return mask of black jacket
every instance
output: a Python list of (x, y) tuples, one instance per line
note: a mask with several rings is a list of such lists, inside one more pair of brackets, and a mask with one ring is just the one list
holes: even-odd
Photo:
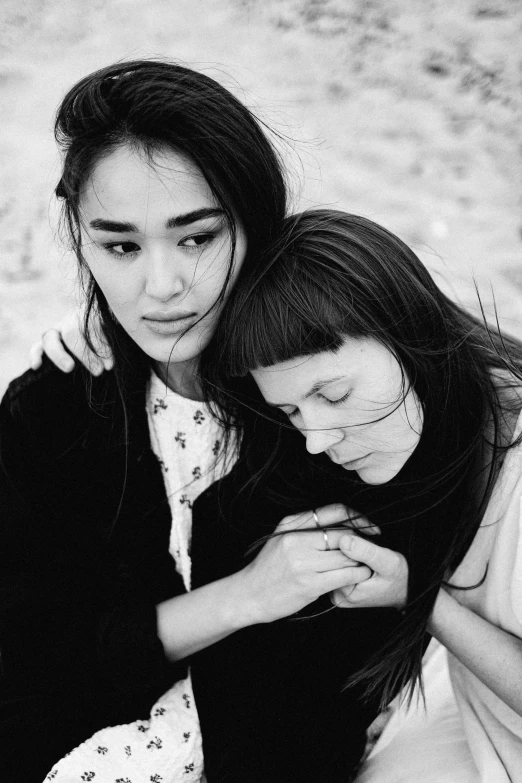
[[(186, 675), (186, 663), (168, 664), (156, 634), (155, 604), (185, 590), (169, 553), (170, 512), (160, 467), (150, 447), (144, 389), (132, 393), (128, 410), (128, 445), (111, 373), (92, 380), (92, 394), (87, 396), (83, 369), (66, 376), (47, 364), (37, 372), (28, 372), (11, 384), (0, 406), (0, 761), (4, 778), (12, 783), (39, 783), (57, 760), (102, 727), (148, 717), (151, 705), (174, 681)], [(360, 702), (356, 691), (341, 691), (345, 680), (386, 636), (397, 617), (394, 611), (331, 611), (309, 620), (295, 618), (246, 629), (195, 655), (190, 662), (203, 737), (208, 783), (255, 783), (329, 780), (346, 782), (364, 746), (364, 732), (376, 709)], [(252, 495), (237, 493), (246, 476), (241, 460), (228, 477), (204, 492), (194, 504), (192, 555), (194, 588), (239, 569), (245, 564), (248, 546), (293, 510), (258, 491)], [(330, 607), (326, 599), (300, 613), (304, 617)]]

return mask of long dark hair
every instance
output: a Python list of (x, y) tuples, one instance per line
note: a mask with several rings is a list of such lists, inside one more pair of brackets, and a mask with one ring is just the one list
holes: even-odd
[[(464, 311), (442, 293), (413, 251), (389, 231), (367, 219), (331, 210), (316, 210), (289, 218), (284, 232), (266, 260), (246, 282), (234, 289), (204, 365), (205, 391), (227, 425), (242, 423), (267, 435), (274, 416), (263, 404), (246, 375), (252, 369), (269, 366), (297, 357), (338, 350), (346, 338), (374, 338), (390, 350), (403, 368), (403, 395), (411, 384), (423, 408), (424, 424), (419, 445), (399, 474), (385, 485), (371, 487), (336, 466), (327, 467), (320, 459), (312, 482), (335, 480), (341, 500), (400, 541), (409, 564), (409, 599), (403, 619), (383, 650), (379, 650), (349, 682), (366, 682), (368, 696), (381, 695), (383, 704), (400, 688), (409, 684), (410, 697), (417, 682), (421, 682), (421, 664), (426, 627), (438, 591), (460, 563), (478, 529), (507, 445), (505, 417), (518, 407), (510, 393), (522, 376), (522, 345)], [(251, 466), (258, 479), (277, 467), (285, 468), (280, 435), (273, 438), (264, 453), (267, 464)], [(279, 417), (276, 429), (281, 432), (286, 426)]]
[[(63, 220), (84, 279), (86, 296), (85, 333), (89, 343), (90, 327), (100, 323), (115, 360), (115, 372), (121, 394), (124, 398), (135, 379), (141, 384), (149, 372), (150, 361), (115, 320), (101, 290), (87, 267), (82, 252), (82, 225), (81, 202), (82, 190), (99, 161), (121, 146), (129, 146), (152, 158), (155, 152), (167, 149), (186, 156), (200, 169), (226, 218), (232, 241), (229, 275), (235, 246), (236, 220), (240, 223), (247, 239), (246, 268), (255, 266), (267, 244), (279, 233), (286, 210), (287, 194), (283, 169), (278, 154), (262, 128), (263, 123), (227, 90), (210, 77), (172, 62), (154, 59), (118, 62), (88, 75), (71, 88), (58, 109), (55, 125), (55, 137), (64, 154), (63, 169), (55, 194), (63, 201)], [(225, 294), (228, 277), (215, 304), (219, 305)]]

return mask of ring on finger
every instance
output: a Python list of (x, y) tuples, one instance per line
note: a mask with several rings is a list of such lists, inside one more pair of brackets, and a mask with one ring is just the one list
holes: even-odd
[(332, 548), (331, 548), (328, 537), (327, 531), (324, 529), (322, 529), (322, 531), (327, 551), (331, 551)]
[(321, 528), (316, 510), (313, 510), (312, 513), (317, 529), (318, 527), (321, 531), (325, 542), (325, 551), (331, 551), (331, 547), (329, 541), (327, 531), (323, 528)]

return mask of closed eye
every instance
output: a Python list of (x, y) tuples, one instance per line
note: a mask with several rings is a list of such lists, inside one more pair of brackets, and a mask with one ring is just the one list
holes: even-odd
[(331, 405), (335, 406), (343, 403), (350, 397), (351, 391), (350, 389), (347, 393), (340, 398), (336, 400), (332, 400), (326, 397), (323, 397), (327, 403), (328, 402)]
[[(329, 405), (334, 406), (339, 405), (347, 401), (351, 394), (351, 390), (350, 390), (340, 398), (336, 400), (332, 400), (323, 395), (318, 395)], [(282, 410), (289, 418), (295, 418), (299, 413), (299, 408), (295, 408), (292, 410)]]

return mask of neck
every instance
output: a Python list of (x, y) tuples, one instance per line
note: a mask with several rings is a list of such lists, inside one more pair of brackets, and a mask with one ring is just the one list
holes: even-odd
[(154, 362), (154, 369), (160, 378), (171, 390), (184, 397), (199, 401), (202, 399), (201, 390), (201, 386), (198, 373), (198, 360), (197, 358), (174, 363), (158, 362)]

